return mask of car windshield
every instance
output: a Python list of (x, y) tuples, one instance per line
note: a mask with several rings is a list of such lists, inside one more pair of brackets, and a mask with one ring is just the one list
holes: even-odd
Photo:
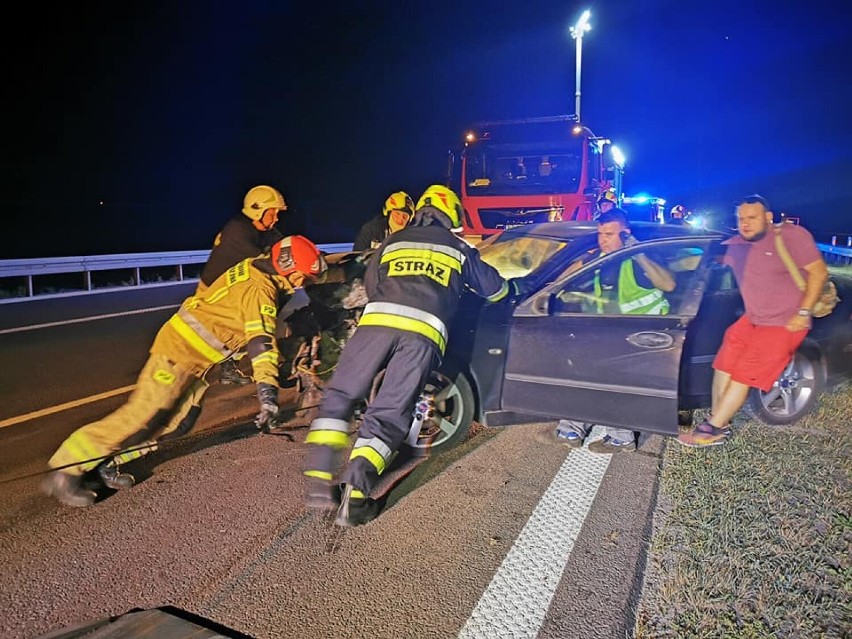
[(574, 193), (578, 191), (582, 164), (582, 148), (580, 140), (555, 143), (488, 144), (474, 145), (467, 150), (465, 155), (464, 176), (467, 192), (471, 196), (497, 195)]
[(490, 237), (478, 245), (478, 249), (483, 260), (495, 268), (505, 278), (513, 278), (524, 277), (532, 273), (554, 254), (568, 245), (568, 241), (551, 238), (525, 235), (508, 235), (504, 233)]

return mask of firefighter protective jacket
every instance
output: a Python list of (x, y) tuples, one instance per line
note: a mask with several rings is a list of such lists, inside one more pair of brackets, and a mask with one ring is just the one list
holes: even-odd
[(353, 244), (353, 251), (363, 251), (378, 248), (389, 233), (389, 228), (386, 216), (377, 216), (365, 223), (361, 228)]
[(482, 261), (477, 250), (442, 226), (434, 224), (427, 226), (409, 226), (388, 236), (369, 262), (364, 282), (369, 302), (366, 306), (359, 325), (385, 326), (418, 333), (428, 338), (443, 355), (448, 335), (447, 327), (455, 314), (464, 286), (490, 301), (496, 301), (508, 294), (508, 284), (493, 267)]
[(268, 252), (272, 245), (284, 236), (275, 228), (268, 231), (261, 231), (254, 227), (250, 219), (241, 214), (227, 222), (214, 241), (214, 245), (200, 276), (200, 284), (204, 287), (210, 287), (214, 281), (228, 269), (244, 259), (256, 257), (261, 254)]
[(280, 292), (292, 294), (295, 290), (286, 278), (273, 273), (271, 267), (261, 270), (261, 262), (270, 263), (266, 258), (254, 259), (249, 258), (226, 270), (204, 293), (186, 298), (179, 309), (159, 331), (150, 349), (151, 353), (164, 355), (174, 362), (183, 364), (198, 374), (245, 346), (251, 360), (254, 382), (278, 385), (279, 353), (275, 338), (277, 308)]

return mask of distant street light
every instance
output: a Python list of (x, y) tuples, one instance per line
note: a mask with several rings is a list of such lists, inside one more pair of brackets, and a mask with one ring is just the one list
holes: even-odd
[(576, 69), (575, 78), (576, 82), (575, 95), (575, 113), (579, 122), (580, 117), (581, 81), (582, 43), (583, 35), (592, 28), (589, 22), (590, 10), (586, 9), (582, 14), (576, 24), (570, 27), (570, 31), (572, 38), (576, 40)]

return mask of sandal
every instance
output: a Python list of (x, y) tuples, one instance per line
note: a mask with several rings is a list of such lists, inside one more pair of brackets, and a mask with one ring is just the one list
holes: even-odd
[(718, 428), (705, 419), (690, 432), (679, 435), (676, 439), (682, 444), (689, 447), (703, 447), (724, 444), (731, 435), (731, 428)]

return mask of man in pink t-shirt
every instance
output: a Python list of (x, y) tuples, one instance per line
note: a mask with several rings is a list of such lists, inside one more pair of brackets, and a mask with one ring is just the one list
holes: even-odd
[(776, 248), (776, 228), (773, 224), (773, 214), (764, 198), (755, 194), (744, 199), (737, 207), (739, 235), (725, 242), (728, 248), (723, 262), (731, 266), (743, 298), (745, 314), (728, 328), (713, 363), (714, 370), (711, 415), (691, 431), (680, 435), (677, 440), (686, 446), (701, 447), (724, 443), (730, 435), (729, 421), (744, 404), (751, 387), (769, 391), (811, 328), (811, 313), (828, 276), (827, 267), (810, 233), (802, 227), (785, 223), (779, 226), (783, 243), (806, 282), (806, 290), (800, 291)]

